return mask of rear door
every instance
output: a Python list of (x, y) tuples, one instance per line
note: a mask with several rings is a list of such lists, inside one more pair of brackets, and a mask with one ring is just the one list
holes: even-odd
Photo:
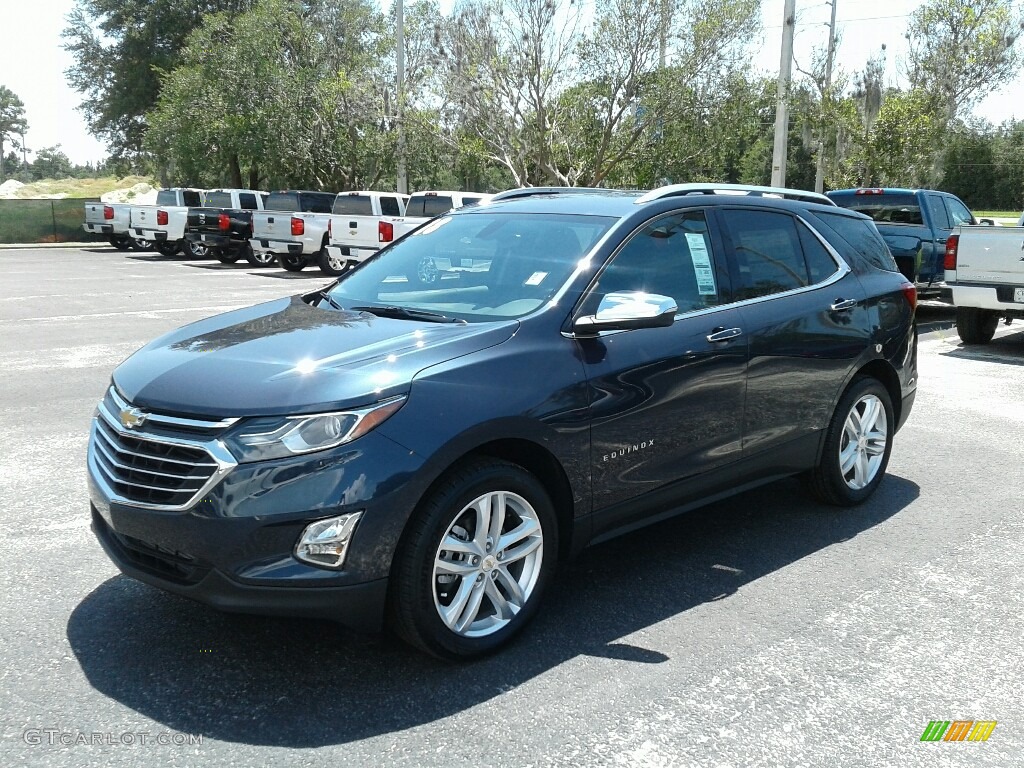
[(743, 443), (744, 458), (774, 450), (767, 463), (780, 470), (802, 468), (817, 449), (818, 431), (827, 426), (842, 384), (870, 343), (870, 321), (865, 294), (859, 280), (804, 222), (786, 211), (736, 207), (717, 210), (728, 244), (733, 283), (749, 349)]
[[(747, 350), (738, 309), (729, 306), (728, 274), (721, 262), (721, 248), (702, 209), (690, 209), (658, 217), (632, 234), (596, 279), (578, 313), (593, 314), (602, 297), (611, 292), (642, 291), (672, 297), (680, 308), (672, 327), (605, 333), (596, 338), (578, 340), (588, 379), (591, 407), (593, 504), (595, 512), (616, 507), (690, 477), (737, 460), (741, 454)], [(595, 516), (594, 536), (631, 521), (617, 512)]]

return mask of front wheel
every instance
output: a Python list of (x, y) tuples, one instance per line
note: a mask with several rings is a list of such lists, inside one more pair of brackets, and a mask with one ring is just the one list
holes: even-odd
[(141, 238), (129, 238), (131, 242), (131, 247), (138, 251), (148, 251), (153, 250), (153, 241)]
[(253, 250), (251, 244), (246, 246), (244, 255), (247, 261), (254, 267), (267, 267), (272, 266), (276, 258), (275, 254), (271, 252), (257, 252)]
[(307, 258), (303, 255), (281, 254), (276, 257), (282, 268), (291, 272), (301, 272), (308, 264)]
[(215, 255), (220, 262), (224, 264), (232, 264), (238, 261), (240, 257), (240, 255), (237, 250), (231, 249), (218, 249)]
[(958, 334), (963, 343), (967, 344), (978, 345), (988, 344), (993, 338), (1000, 319), (999, 312), (969, 307), (956, 307), (956, 325)]
[(823, 502), (839, 506), (853, 506), (861, 503), (871, 496), (884, 476), (891, 452), (895, 421), (890, 395), (884, 385), (875, 378), (856, 378), (839, 401), (828, 428), (821, 456), (817, 466), (808, 473), (808, 483), (812, 492)]
[(523, 628), (537, 610), (543, 592), (555, 568), (558, 549), (558, 527), (552, 503), (541, 483), (518, 465), (495, 459), (477, 459), (452, 472), (421, 505), (403, 536), (393, 568), (393, 586), (389, 599), (392, 626), (407, 642), (438, 657), (455, 660), (472, 658), (498, 649)]

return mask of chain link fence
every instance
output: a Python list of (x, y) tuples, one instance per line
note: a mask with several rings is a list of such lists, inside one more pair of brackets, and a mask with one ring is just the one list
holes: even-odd
[(82, 227), (84, 220), (84, 204), (91, 202), (99, 202), (99, 198), (67, 198), (63, 199), (0, 199), (0, 244), (19, 244), (73, 242), (104, 242), (107, 238), (85, 232)]

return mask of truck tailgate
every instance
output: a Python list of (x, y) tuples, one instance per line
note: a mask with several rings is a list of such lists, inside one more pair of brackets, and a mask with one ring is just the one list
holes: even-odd
[(988, 283), (1000, 283), (1024, 285), (1024, 227), (981, 227), (959, 228), (960, 239), (958, 249), (956, 282)]

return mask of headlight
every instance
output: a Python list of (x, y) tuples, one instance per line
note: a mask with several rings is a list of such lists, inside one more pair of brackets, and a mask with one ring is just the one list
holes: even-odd
[(241, 463), (288, 457), (332, 448), (354, 440), (372, 430), (396, 412), (405, 403), (405, 397), (401, 396), (360, 409), (312, 415), (256, 418), (246, 420), (223, 439)]

